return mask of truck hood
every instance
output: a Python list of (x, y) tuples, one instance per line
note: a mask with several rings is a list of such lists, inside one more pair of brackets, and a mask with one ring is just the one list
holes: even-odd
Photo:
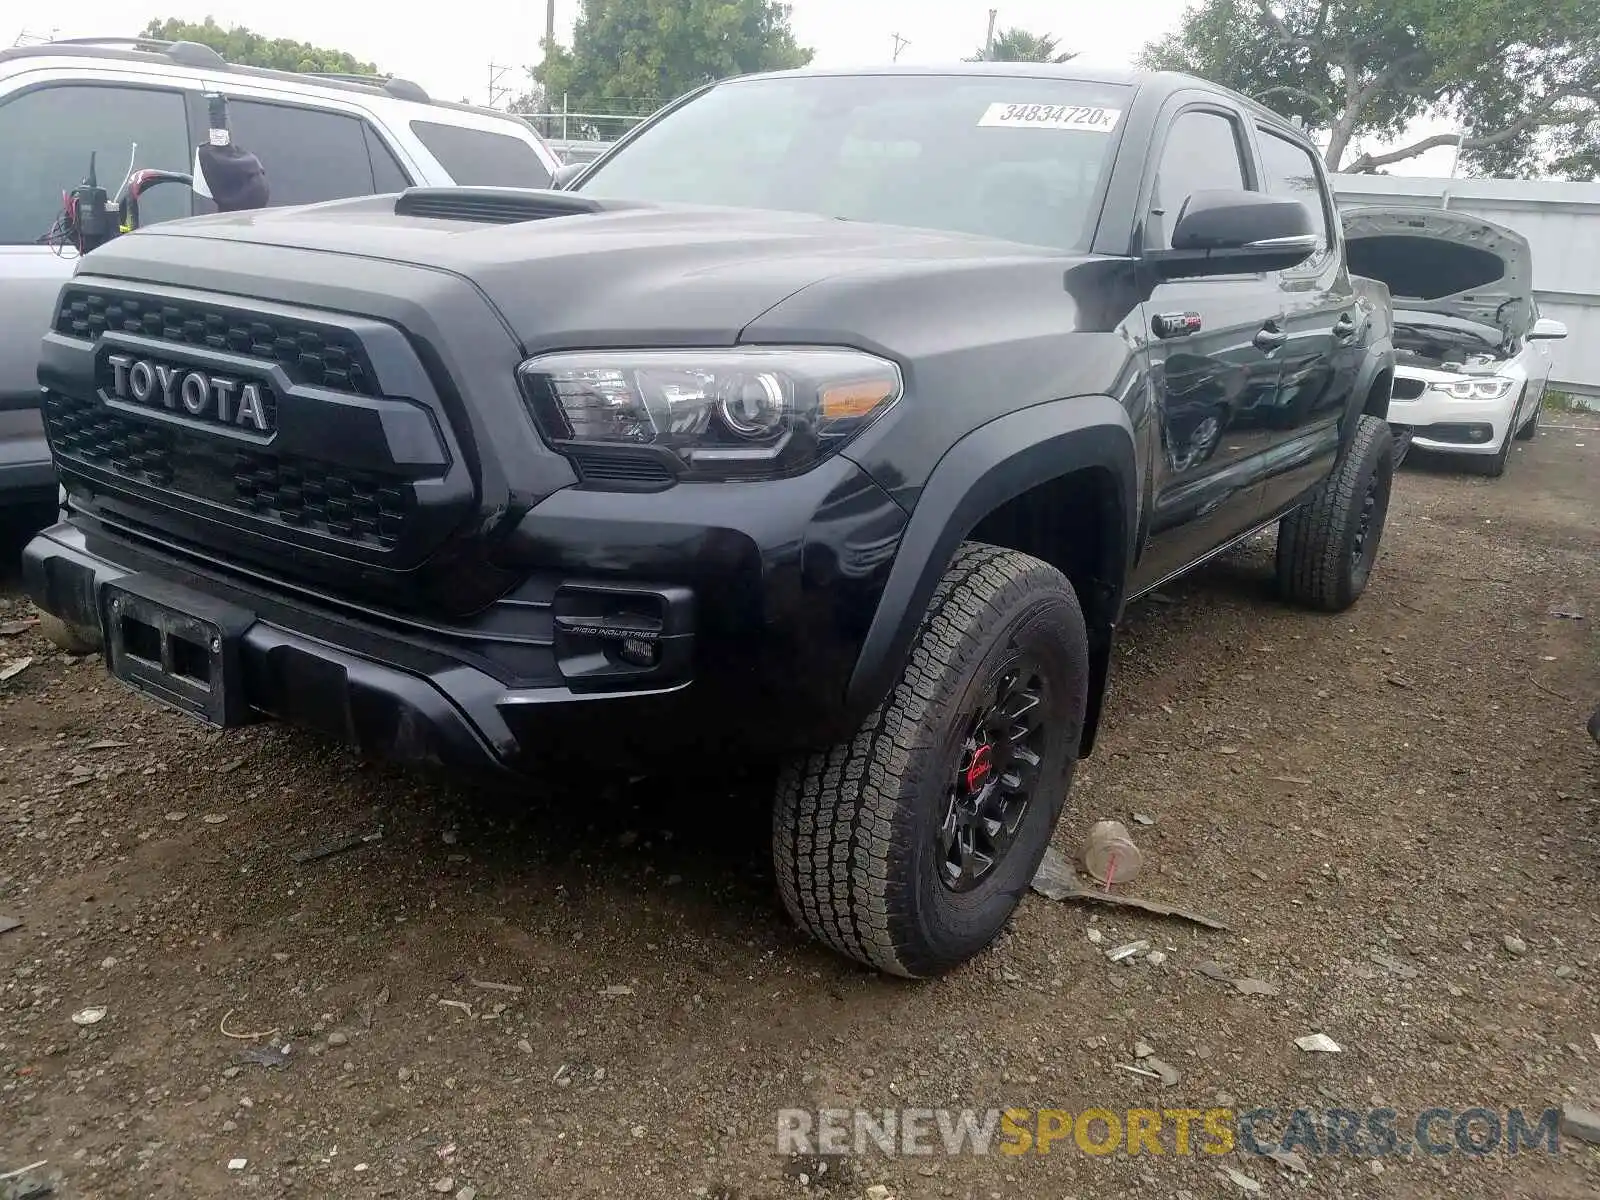
[(1061, 254), (981, 237), (836, 220), (807, 214), (735, 209), (640, 206), (608, 202), (599, 212), (569, 212), (504, 223), (397, 214), (395, 196), (377, 196), (310, 206), (217, 215), (155, 225), (111, 244), (118, 258), (137, 256), (137, 242), (145, 237), (265, 245), (411, 264), (463, 277), (487, 297), (530, 353), (550, 345), (604, 344), (617, 337), (686, 344), (731, 344), (748, 323), (814, 282), (849, 272), (891, 271), (896, 274), (947, 271), (954, 263), (1013, 266), (1019, 262), (1052, 260), (1059, 272)]
[(1343, 217), (1350, 271), (1386, 283), (1392, 295), (1397, 324), (1405, 324), (1405, 311), (1436, 313), (1498, 329), (1508, 342), (1525, 335), (1532, 319), (1532, 263), (1529, 243), (1518, 233), (1475, 216), (1417, 207), (1369, 208), (1348, 210)]

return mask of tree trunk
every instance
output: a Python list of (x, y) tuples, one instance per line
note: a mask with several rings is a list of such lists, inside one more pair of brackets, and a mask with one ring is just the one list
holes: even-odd
[(1352, 139), (1358, 114), (1353, 107), (1347, 107), (1331, 127), (1329, 144), (1324, 159), (1327, 170), (1331, 173), (1339, 170)]

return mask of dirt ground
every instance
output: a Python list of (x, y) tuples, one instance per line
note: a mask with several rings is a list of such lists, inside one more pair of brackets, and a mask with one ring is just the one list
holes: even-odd
[[(1600, 1108), (1599, 754), (1583, 730), (1600, 692), (1600, 430), (1567, 424), (1519, 450), (1499, 482), (1419, 463), (1402, 472), (1375, 582), (1359, 606), (1338, 619), (1287, 610), (1269, 598), (1270, 539), (1263, 539), (1129, 613), (1103, 743), (1083, 768), (1055, 844), (1068, 855), (1094, 818), (1129, 820), (1147, 857), (1138, 892), (1220, 917), (1231, 931), (1029, 896), (1004, 941), (971, 967), (932, 985), (887, 981), (829, 956), (792, 930), (774, 897), (760, 781), (707, 790), (655, 779), (611, 790), (566, 785), (534, 795), (363, 764), (341, 748), (277, 727), (217, 737), (128, 693), (26, 629), (0, 637), (0, 662), (34, 661), (0, 688), (0, 914), (23, 922), (0, 936), (0, 1174), (40, 1161), (56, 1196), (565, 1197), (1175, 1197), (1578, 1197), (1600, 1193), (1600, 1149), (1563, 1137), (1559, 1154), (1303, 1156), (1309, 1176), (1253, 1154), (1085, 1154), (1065, 1138), (1048, 1155), (783, 1157), (776, 1148), (780, 1108), (1396, 1108), (1403, 1121), (1429, 1107), (1543, 1110), (1573, 1100)], [(382, 832), (355, 850), (302, 865), (293, 856), (343, 836)], [(1197, 969), (1212, 961), (1277, 992), (1247, 995)], [(1145, 1049), (1177, 1071), (1175, 1086), (1128, 1070)], [(1167, 956), (1114, 965), (1105, 952), (1138, 938)], [(30, 612), (7, 567), (0, 630)], [(1306, 1053), (1295, 1038), (1326, 1032), (1343, 1053)], [(104, 1019), (82, 1027), (71, 1016), (94, 1006)]]

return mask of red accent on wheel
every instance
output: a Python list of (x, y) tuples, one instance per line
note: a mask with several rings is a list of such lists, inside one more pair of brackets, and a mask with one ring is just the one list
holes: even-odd
[(965, 776), (965, 785), (969, 794), (978, 792), (987, 780), (992, 770), (992, 745), (984, 744), (975, 751)]

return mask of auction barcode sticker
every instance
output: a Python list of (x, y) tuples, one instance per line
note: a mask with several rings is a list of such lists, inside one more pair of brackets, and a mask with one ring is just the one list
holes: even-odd
[(1054, 129), (1086, 130), (1109, 133), (1114, 129), (1121, 115), (1120, 109), (1086, 106), (1036, 104), (994, 103), (989, 106), (978, 122), (979, 127), (1024, 127)]

